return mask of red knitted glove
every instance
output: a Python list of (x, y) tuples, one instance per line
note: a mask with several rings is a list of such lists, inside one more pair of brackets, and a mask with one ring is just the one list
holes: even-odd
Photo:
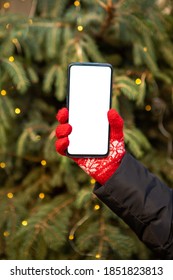
[[(124, 141), (123, 132), (123, 121), (119, 114), (113, 109), (108, 110), (108, 118), (110, 126), (110, 131), (109, 156), (102, 158), (72, 158), (83, 170), (102, 185), (110, 178), (119, 166), (122, 159), (125, 153)], [(72, 129), (71, 125), (67, 123), (68, 117), (68, 108), (62, 108), (57, 115), (57, 119), (60, 123), (56, 129), (56, 135), (58, 139), (56, 142), (56, 149), (60, 154), (65, 155), (65, 151), (69, 144), (68, 135), (71, 133)]]

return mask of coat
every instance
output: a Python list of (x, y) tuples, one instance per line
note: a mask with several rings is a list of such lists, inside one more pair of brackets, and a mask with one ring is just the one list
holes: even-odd
[(111, 209), (116, 214), (126, 222), (136, 234), (142, 242), (154, 252), (155, 252), (159, 259), (173, 259), (173, 190), (168, 187), (162, 182), (156, 176), (149, 172), (147, 168), (128, 153), (126, 153), (119, 167), (111, 177), (103, 186), (98, 183), (95, 184), (94, 191), (95, 195)]

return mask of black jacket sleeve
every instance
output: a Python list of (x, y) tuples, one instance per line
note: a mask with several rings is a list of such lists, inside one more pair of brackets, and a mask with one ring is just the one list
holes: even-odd
[(145, 244), (156, 253), (159, 258), (164, 259), (173, 259), (173, 191), (163, 183), (154, 175), (147, 170), (143, 165), (129, 154), (126, 153), (119, 167), (110, 179), (102, 186), (98, 183), (95, 184), (94, 192), (100, 200), (106, 204), (109, 208), (125, 221)]

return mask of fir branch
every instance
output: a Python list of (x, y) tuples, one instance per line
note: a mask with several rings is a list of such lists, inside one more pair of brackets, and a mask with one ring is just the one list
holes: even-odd
[(138, 42), (134, 42), (133, 47), (133, 60), (135, 65), (137, 66), (141, 66), (143, 62), (143, 60), (141, 54), (141, 48), (139, 43)]
[(104, 255), (104, 246), (105, 240), (106, 230), (107, 224), (106, 226), (105, 220), (103, 216), (104, 215), (100, 215), (99, 222), (99, 236), (98, 249), (97, 254), (102, 258)]
[(1, 57), (8, 57), (12, 54), (14, 53), (15, 49), (15, 47), (13, 43), (12, 45), (11, 38), (7, 37), (5, 41), (4, 39), (1, 43), (0, 47), (0, 51)]
[(47, 55), (46, 55), (48, 59), (51, 58), (57, 57), (58, 56), (61, 42), (62, 29), (60, 28), (51, 28), (51, 30), (49, 30), (46, 34), (46, 49)]
[(144, 101), (146, 96), (146, 73), (143, 73), (141, 77), (141, 84), (139, 86), (139, 94), (137, 95), (137, 99), (136, 103), (138, 107), (142, 107), (144, 105)]
[(33, 67), (29, 66), (28, 65), (27, 70), (28, 76), (30, 81), (32, 82), (30, 83), (38, 83), (39, 82), (39, 78), (37, 73), (35, 69)]
[(56, 64), (54, 64), (50, 66), (45, 73), (43, 83), (43, 90), (46, 92), (50, 92), (52, 88), (54, 81), (56, 73), (58, 70), (58, 65)]
[(92, 61), (103, 62), (105, 61), (104, 58), (100, 52), (95, 41), (87, 34), (84, 34), (82, 39), (84, 39), (81, 42), (82, 48), (83, 46), (84, 51), (90, 59)]
[(166, 40), (161, 40), (160, 38), (159, 42), (160, 40), (160, 51), (159, 49), (160, 54), (165, 60), (167, 64), (171, 66), (172, 69), (173, 67), (173, 43), (171, 42), (170, 41), (167, 37)]
[(64, 100), (66, 95), (65, 90), (66, 80), (66, 76), (62, 68), (63, 67), (58, 67), (58, 68), (55, 74), (55, 95), (57, 99), (57, 100), (62, 101)]
[[(62, 34), (62, 43), (65, 47), (73, 38), (74, 40), (74, 32), (72, 28), (70, 27), (72, 26), (68, 26), (68, 25), (64, 27)], [(62, 52), (63, 54), (63, 50), (62, 48)]]
[(64, 100), (65, 96), (65, 91), (66, 77), (64, 71), (61, 66), (54, 64), (56, 65), (51, 65), (49, 69), (48, 67), (46, 74), (45, 72), (45, 78), (43, 84), (43, 90), (46, 92), (50, 92), (53, 87), (54, 84), (55, 88), (55, 95), (57, 99), (57, 100), (61, 101)]
[[(28, 227), (20, 227), (15, 236), (12, 244), (9, 245), (13, 248), (14, 246), (19, 254), (15, 257), (18, 259), (22, 258), (23, 259), (35, 259), (36, 251), (39, 250), (38, 245), (37, 239), (43, 238), (48, 248), (53, 250), (57, 250), (66, 242), (66, 238), (67, 228), (68, 221), (71, 215), (70, 205), (73, 201), (73, 198), (66, 196), (60, 196), (52, 201), (51, 205), (47, 203), (41, 207), (37, 213), (33, 213), (28, 219)], [(63, 215), (61, 214), (63, 210)], [(32, 232), (32, 235), (29, 233)]]
[(166, 74), (168, 73), (163, 73), (162, 71), (158, 71), (154, 73), (155, 78), (159, 80), (164, 81), (166, 84), (171, 85), (172, 85), (173, 79), (168, 75)]
[[(96, 241), (98, 237), (98, 233), (99, 225), (97, 220), (97, 222), (93, 222), (93, 221), (91, 218), (91, 212), (89, 215), (89, 212), (87, 216), (87, 214), (74, 226), (75, 230), (73, 234), (74, 236), (74, 233), (76, 238), (75, 240), (76, 248), (75, 246), (75, 251), (76, 251), (81, 255), (89, 257), (95, 257), (96, 253), (97, 253), (98, 243)], [(78, 233), (77, 235), (77, 231), (81, 233), (80, 234)], [(87, 224), (87, 228), (86, 226)]]
[(55, 28), (59, 28), (63, 27), (70, 26), (69, 23), (58, 21), (52, 21), (44, 19), (43, 21), (33, 21), (31, 27), (30, 25), (30, 29), (37, 29), (38, 31), (42, 28), (43, 29), (48, 29), (48, 31), (50, 31), (49, 29)]
[(148, 140), (146, 136), (138, 129), (134, 127), (133, 129), (126, 130), (125, 129), (126, 133), (133, 135), (134, 138), (136, 138), (136, 142), (139, 143), (139, 144), (142, 148), (143, 149), (147, 151), (151, 150), (151, 145)]
[(141, 131), (134, 127), (130, 129), (126, 128), (124, 130), (125, 138), (125, 142), (127, 145), (130, 151), (133, 155), (138, 158), (142, 158), (144, 151), (148, 151), (151, 150), (151, 146), (148, 140)]
[(12, 80), (18, 90), (22, 93), (26, 91), (29, 85), (29, 81), (26, 76), (26, 74), (24, 70), (23, 66), (19, 61), (15, 62), (10, 62), (6, 59), (1, 59), (2, 63), (2, 66)]
[(76, 61), (83, 62), (87, 62), (89, 60), (85, 52), (83, 46), (82, 48), (82, 43), (80, 41), (76, 41), (75, 44), (76, 55), (77, 57)]
[(1, 97), (0, 95), (0, 113), (1, 111), (0, 117), (1, 123), (4, 127), (6, 129), (10, 129), (11, 125), (11, 119), (15, 117), (14, 110), (11, 100), (6, 96), (7, 97)]
[(0, 122), (0, 137), (1, 141), (0, 142), (0, 146), (3, 152), (5, 152), (7, 147), (6, 145), (7, 143), (7, 133), (5, 129), (4, 124), (3, 126)]
[(149, 50), (145, 51), (145, 49), (141, 46), (140, 46), (142, 58), (143, 58), (143, 62), (147, 65), (151, 72), (154, 74), (157, 72), (159, 72), (159, 69), (157, 63), (156, 65), (156, 61), (154, 61), (152, 57), (148, 51)]
[(5, 110), (7, 115), (8, 113), (8, 116), (12, 119), (16, 118), (15, 117), (14, 108), (13, 100), (11, 100), (11, 98), (7, 96), (2, 100), (4, 100), (3, 104), (4, 112)]
[(139, 94), (139, 90), (137, 86), (134, 81), (133, 81), (129, 78), (125, 76), (117, 76), (115, 79), (115, 85), (116, 89), (120, 89), (124, 94), (125, 95), (126, 95), (129, 99), (136, 100)]
[(97, 1), (102, 8), (106, 11), (106, 16), (104, 20), (102, 22), (98, 36), (99, 37), (103, 36), (105, 32), (111, 24), (114, 17), (115, 11), (115, 6), (112, 1), (113, 0), (108, 0), (106, 5), (103, 1), (97, 0)]
[(51, 17), (58, 17), (56, 18), (60, 17), (63, 17), (66, 7), (68, 3), (68, 0), (64, 0), (62, 1), (54, 1), (54, 5), (53, 5), (50, 13)]
[(91, 201), (91, 198), (92, 194), (91, 190), (87, 187), (88, 188), (84, 188), (78, 192), (75, 202), (75, 206), (78, 210), (79, 209), (83, 208), (84, 205), (86, 205), (86, 208), (87, 206), (88, 208), (87, 203)]
[(94, 10), (93, 12), (90, 12), (90, 14), (83, 13), (82, 16), (82, 20), (85, 24), (85, 30), (89, 31), (90, 36), (92, 33), (93, 35), (94, 36), (98, 37), (99, 35), (98, 30), (100, 30), (100, 26), (102, 26), (103, 22), (102, 15), (100, 14), (96, 14)]
[(23, 154), (25, 150), (27, 143), (27, 141), (29, 136), (29, 132), (26, 128), (22, 133), (18, 139), (17, 144), (17, 156), (21, 157)]
[(112, 225), (108, 224), (105, 229), (105, 240), (109, 245), (112, 250), (113, 250), (116, 257), (116, 259), (120, 259), (122, 260), (127, 259), (131, 259), (131, 257), (135, 252), (136, 254), (136, 240), (134, 240), (131, 236), (124, 233), (119, 228), (114, 225)]
[(61, 62), (66, 68), (69, 63), (77, 61), (83, 62), (84, 61), (86, 62), (90, 60), (89, 56), (88, 55), (86, 50), (85, 49), (83, 42), (83, 38), (79, 38), (77, 37), (72, 39), (67, 42), (66, 43), (62, 52)]

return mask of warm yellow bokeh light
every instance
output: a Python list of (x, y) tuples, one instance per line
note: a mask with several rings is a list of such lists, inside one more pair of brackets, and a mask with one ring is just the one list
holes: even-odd
[(95, 184), (96, 180), (92, 178), (90, 181), (91, 184)]
[(80, 1), (74, 1), (74, 5), (77, 7), (81, 6), (80, 5)]
[(4, 96), (7, 94), (6, 90), (1, 90), (1, 95)]
[(15, 60), (13, 56), (10, 56), (9, 59), (10, 62), (14, 62), (14, 60)]
[(141, 80), (140, 78), (137, 78), (135, 81), (136, 84), (139, 85), (140, 85), (142, 81)]
[(94, 211), (95, 209), (96, 211), (100, 209), (100, 205), (96, 204), (94, 207)]
[(145, 108), (146, 111), (151, 111), (152, 107), (151, 109), (151, 105), (146, 105)]
[(4, 8), (6, 9), (10, 8), (10, 2), (5, 2), (3, 5)]
[(73, 240), (74, 239), (74, 235), (70, 234), (72, 235), (69, 235), (69, 240)]
[(42, 160), (41, 163), (42, 166), (45, 166), (47, 164), (46, 160)]
[(25, 220), (23, 220), (22, 223), (23, 226), (27, 226), (28, 224), (29, 223)]
[(39, 196), (40, 199), (44, 199), (45, 198), (45, 194), (44, 193), (40, 193)]
[(3, 233), (4, 237), (7, 237), (11, 234), (7, 231), (4, 231)]
[(21, 113), (21, 109), (19, 108), (15, 108), (15, 114), (20, 114)]
[(7, 192), (7, 197), (10, 199), (12, 199), (14, 195), (12, 194), (14, 193), (9, 192), (8, 194)]
[(77, 26), (77, 30), (81, 32), (82, 30), (83, 32), (83, 27), (84, 26), (81, 25)]
[(2, 168), (2, 169), (6, 167), (6, 163), (4, 162), (0, 162), (0, 168)]
[(100, 259), (101, 257), (101, 256), (98, 252), (95, 256), (96, 259)]

